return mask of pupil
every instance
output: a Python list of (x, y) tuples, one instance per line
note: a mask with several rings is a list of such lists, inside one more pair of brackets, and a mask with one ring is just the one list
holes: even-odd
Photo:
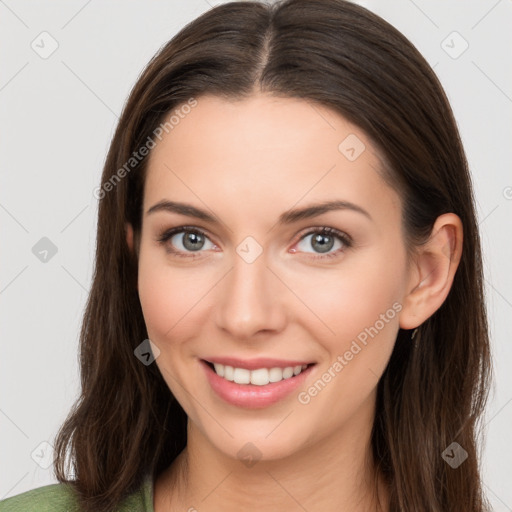
[[(334, 240), (331, 236), (328, 235), (318, 234), (313, 238), (313, 243), (317, 243), (321, 244), (316, 248), (321, 252), (327, 252), (332, 249)], [(329, 240), (330, 238), (330, 242), (329, 244)]]
[[(316, 248), (322, 253), (327, 252), (331, 250), (333, 246), (334, 238), (328, 235), (318, 234), (313, 238), (313, 244), (318, 244)], [(190, 250), (197, 250), (201, 248), (204, 243), (202, 235), (195, 233), (187, 233), (183, 243), (186, 248)]]
[(204, 243), (204, 240), (202, 240), (202, 235), (195, 233), (187, 233), (184, 239), (183, 243), (186, 248), (190, 250), (197, 250), (201, 248)]

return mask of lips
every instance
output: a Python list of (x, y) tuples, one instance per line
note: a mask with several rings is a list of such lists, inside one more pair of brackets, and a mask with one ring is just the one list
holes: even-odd
[[(314, 369), (316, 364), (297, 360), (279, 360), (268, 358), (261, 358), (253, 360), (243, 360), (232, 358), (218, 358), (214, 357), (207, 360), (200, 360), (200, 364), (212, 389), (220, 398), (234, 406), (251, 409), (268, 407), (286, 398), (302, 385)], [(257, 381), (259, 385), (251, 383), (239, 383), (229, 380), (217, 374), (214, 366), (224, 366), (222, 362), (230, 362), (234, 365), (231, 369), (239, 374), (250, 374), (252, 379), (254, 373), (258, 373)], [(267, 376), (259, 375), (261, 369), (267, 372), (268, 368), (278, 369), (281, 373), (282, 380), (268, 383)], [(285, 371), (289, 372), (290, 367), (300, 368), (299, 373), (285, 377)], [(300, 366), (301, 364), (307, 367)]]

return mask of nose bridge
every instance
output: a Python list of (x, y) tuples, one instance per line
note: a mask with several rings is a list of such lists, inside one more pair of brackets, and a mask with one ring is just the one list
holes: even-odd
[(267, 266), (269, 264), (266, 253), (262, 252), (254, 258), (255, 247), (250, 245), (250, 240), (248, 246), (242, 242), (237, 249), (237, 253), (233, 255), (233, 267), (226, 277), (217, 306), (217, 320), (218, 326), (230, 332), (236, 338), (248, 338), (262, 330), (279, 330), (285, 317), (280, 300), (279, 282)]

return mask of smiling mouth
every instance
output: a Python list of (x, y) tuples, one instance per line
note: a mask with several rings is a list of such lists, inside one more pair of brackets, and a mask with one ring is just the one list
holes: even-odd
[(237, 384), (263, 386), (289, 379), (301, 374), (305, 370), (317, 363), (315, 363), (284, 367), (272, 367), (266, 368), (264, 367), (251, 370), (243, 368), (239, 368), (218, 363), (213, 363), (206, 360), (202, 360), (219, 376), (226, 380)]

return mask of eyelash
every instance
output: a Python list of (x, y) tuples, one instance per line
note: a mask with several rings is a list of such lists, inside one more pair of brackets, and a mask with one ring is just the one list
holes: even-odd
[[(312, 229), (305, 233), (299, 238), (298, 243), (311, 234), (319, 234), (333, 236), (339, 239), (345, 247), (331, 253), (327, 253), (323, 255), (307, 256), (312, 259), (322, 259), (336, 257), (342, 252), (352, 247), (353, 243), (352, 239), (344, 233), (334, 228), (328, 227), (324, 227), (320, 228)], [(157, 242), (163, 245), (176, 234), (181, 233), (190, 233), (199, 234), (209, 239), (208, 235), (200, 229), (192, 226), (180, 226), (163, 232), (157, 239)], [(199, 257), (189, 253), (185, 254), (168, 246), (167, 251), (176, 256), (186, 258), (196, 258)]]

